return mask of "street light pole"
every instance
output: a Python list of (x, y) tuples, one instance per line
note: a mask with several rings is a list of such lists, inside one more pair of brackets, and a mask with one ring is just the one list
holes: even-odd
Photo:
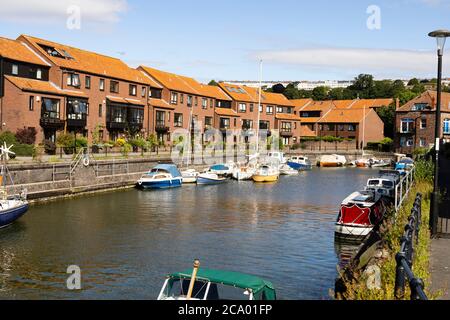
[(434, 188), (432, 198), (430, 217), (430, 226), (432, 235), (436, 235), (439, 216), (439, 156), (441, 139), (441, 107), (442, 85), (442, 62), (446, 38), (450, 36), (450, 31), (444, 30), (435, 30), (428, 35), (431, 37), (436, 38), (437, 42), (438, 66), (437, 95), (435, 123), (435, 167)]

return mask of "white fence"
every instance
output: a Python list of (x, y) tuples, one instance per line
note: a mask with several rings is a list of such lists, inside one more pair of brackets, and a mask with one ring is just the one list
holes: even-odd
[(407, 174), (401, 178), (400, 183), (398, 183), (395, 189), (395, 208), (397, 212), (401, 207), (404, 201), (407, 197), (408, 196), (412, 186), (413, 186), (414, 180), (415, 169), (413, 168), (409, 171), (407, 171)]

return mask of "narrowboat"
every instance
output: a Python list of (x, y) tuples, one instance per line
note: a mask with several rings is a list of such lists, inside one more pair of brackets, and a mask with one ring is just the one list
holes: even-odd
[(222, 177), (215, 173), (210, 172), (206, 172), (198, 175), (197, 180), (197, 185), (212, 185), (219, 184), (223, 183), (227, 181), (227, 178)]
[(287, 162), (288, 165), (292, 168), (299, 171), (310, 170), (312, 169), (312, 164), (307, 157), (301, 156), (292, 156)]
[(168, 274), (161, 290), (158, 296), (157, 300), (170, 301), (184, 301), (188, 300), (197, 301), (205, 301), (212, 300), (216, 301), (223, 300), (242, 300), (259, 301), (276, 300), (276, 292), (272, 283), (257, 276), (230, 271), (199, 268), (200, 262), (196, 261), (193, 269), (175, 273)]
[(149, 172), (141, 177), (137, 182), (136, 186), (141, 189), (164, 189), (181, 187), (183, 178), (181, 174), (175, 165), (171, 164), (160, 164), (155, 167)]
[(362, 240), (371, 232), (375, 225), (379, 224), (383, 219), (386, 212), (386, 205), (383, 197), (372, 190), (363, 190), (365, 191), (354, 192), (342, 202), (336, 225), (335, 232), (336, 238), (348, 240), (358, 241)]

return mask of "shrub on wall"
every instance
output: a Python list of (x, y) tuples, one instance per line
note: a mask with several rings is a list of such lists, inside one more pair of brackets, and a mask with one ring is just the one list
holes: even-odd
[(31, 127), (32, 128), (26, 128), (20, 129), (16, 132), (15, 136), (18, 142), (22, 144), (30, 145), (34, 145), (35, 144), (37, 132), (35, 128)]

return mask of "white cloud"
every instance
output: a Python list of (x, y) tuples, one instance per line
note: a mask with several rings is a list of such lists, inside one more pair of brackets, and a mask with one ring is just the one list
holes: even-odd
[(0, 18), (4, 20), (17, 21), (24, 22), (28, 21), (45, 23), (63, 19), (67, 19), (68, 15), (67, 10), (71, 5), (79, 6), (81, 10), (81, 19), (84, 21), (105, 23), (118, 22), (120, 13), (127, 11), (127, 0), (37, 0), (0, 0)]
[[(346, 74), (371, 73), (379, 77), (386, 77), (390, 78), (416, 76), (425, 77), (435, 76), (436, 71), (437, 57), (435, 52), (429, 51), (393, 50), (356, 48), (317, 48), (313, 49), (303, 49), (270, 51), (260, 52), (252, 57), (258, 59), (262, 58), (266, 62), (278, 64), (296, 65), (319, 72), (330, 72)], [(444, 70), (448, 70), (449, 64), (446, 63)]]

